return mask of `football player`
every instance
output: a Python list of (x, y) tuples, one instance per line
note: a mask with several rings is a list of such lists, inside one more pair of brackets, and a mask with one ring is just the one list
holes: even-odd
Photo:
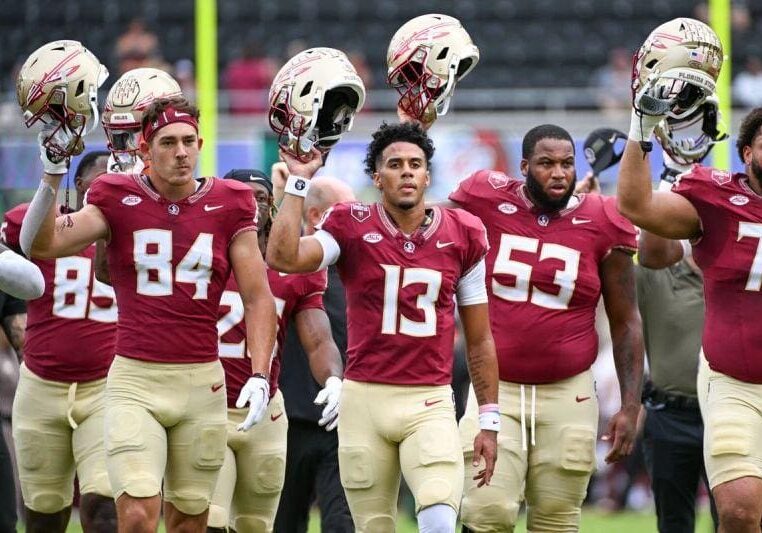
[[(93, 279), (94, 246), (83, 246), (56, 259), (32, 259), (44, 276), (46, 290), (42, 296), (29, 302), (24, 357), (13, 407), (12, 425), (28, 530), (36, 531), (65, 531), (71, 512), (75, 472), (78, 477), (82, 496), (80, 520), (85, 531), (115, 531), (116, 515), (106, 468), (103, 435), (105, 381), (114, 353), (117, 310), (112, 289)], [(57, 138), (64, 140), (64, 129), (81, 127), (83, 134), (89, 126), (85, 121), (92, 120), (88, 95), (99, 87), (101, 67), (97, 59), (75, 41), (58, 41), (44, 46), (32, 54), (19, 73), (19, 96), (26, 112), (49, 122), (47, 132), (58, 124), (50, 117), (53, 112), (63, 116), (78, 106), (84, 109), (79, 119), (72, 116)], [(76, 211), (82, 208), (84, 195), (97, 177), (105, 171), (108, 152), (90, 152), (82, 158), (75, 173)], [(6, 212), (2, 237), (9, 247), (19, 250), (22, 221), (30, 206), (24, 203)], [(69, 86), (50, 74), (57, 68), (70, 68)], [(52, 208), (58, 214), (69, 216), (68, 207), (59, 205)], [(44, 132), (41, 136), (43, 157), (48, 158)], [(34, 84), (45, 71), (48, 75), (45, 82)], [(59, 98), (67, 103), (61, 107)]]
[[(521, 169), (524, 182), (493, 171), (480, 171), (465, 179), (449, 197), (456, 205), (480, 217), (488, 229), (490, 250), (487, 256), (488, 289), (492, 327), (496, 342), (500, 375), (499, 408), (506, 439), (501, 441), (501, 458), (489, 489), (479, 489), (471, 479), (475, 472), (467, 468), (461, 520), (472, 531), (512, 531), (522, 500), (526, 500), (529, 530), (575, 530), (579, 528), (580, 510), (595, 463), (598, 407), (591, 367), (599, 351), (594, 319), (599, 298), (603, 296), (612, 336), (614, 356), (621, 388), (621, 409), (611, 420), (605, 436), (613, 442), (606, 461), (616, 461), (631, 453), (640, 403), (640, 390), (643, 368), (643, 352), (640, 323), (636, 305), (632, 256), (636, 247), (635, 228), (619, 215), (613, 199), (597, 195), (575, 195), (575, 149), (570, 134), (556, 125), (541, 125), (530, 130), (523, 139)], [(472, 395), (460, 426), (467, 466), (472, 456), (470, 441), (478, 430), (478, 413)], [(516, 335), (528, 323), (532, 324), (533, 335)]]
[(383, 125), (375, 132), (366, 155), (366, 169), (382, 196), (379, 204), (343, 203), (329, 209), (315, 234), (300, 238), (302, 205), (312, 177), (322, 164), (320, 151), (314, 149), (305, 163), (285, 151), (281, 152), (291, 174), (286, 185), (284, 201), (274, 222), (266, 256), (271, 267), (288, 272), (314, 272), (336, 262), (346, 290), (349, 341), (339, 417), (339, 458), (341, 478), (357, 531), (394, 531), (401, 471), (415, 496), (419, 531), (454, 531), (463, 483), (463, 460), (457, 445), (458, 434), (451, 389), (455, 301), (465, 330), (471, 374), (482, 411), (480, 430), (474, 440), (474, 462), (483, 468), (476, 475), (480, 484), (490, 483), (495, 462), (500, 419), (497, 415), (497, 366), (487, 313), (483, 260), (488, 247), (484, 228), (477, 218), (460, 210), (425, 207), (424, 193), (430, 182), (429, 168), (435, 147), (422, 129), (411, 124)]
[[(292, 319), (309, 357), (314, 378), (325, 386), (316, 399), (316, 403), (327, 403), (320, 423), (329, 431), (336, 427), (341, 386), (342, 361), (333, 339), (322, 299), (327, 283), (326, 272), (285, 275), (268, 268), (268, 281), (275, 300), (277, 319), (277, 337), (270, 373), (269, 403), (262, 421), (246, 433), (236, 432), (236, 427), (246, 416), (246, 411), (236, 407), (236, 400), (250, 372), (251, 364), (246, 353), (246, 334), (242, 301), (235, 279), (231, 277), (222, 296), (218, 321), (219, 351), (225, 374), (228, 403), (228, 438), (225, 458), (211, 503), (207, 531), (225, 532), (229, 526), (236, 531), (272, 532), (285, 475), (288, 420), (282, 394), (278, 388), (282, 348), (287, 326)], [(271, 215), (273, 204), (272, 183), (269, 177), (258, 170), (236, 169), (227, 173), (225, 179), (236, 180), (249, 186), (258, 206), (259, 248), (264, 254), (272, 222)]]
[(762, 404), (762, 367), (759, 352), (762, 335), (751, 318), (762, 310), (762, 261), (760, 257), (762, 228), (762, 108), (753, 109), (742, 121), (737, 140), (738, 154), (746, 167), (743, 173), (732, 174), (728, 171), (696, 165), (680, 177), (671, 191), (652, 191), (648, 152), (653, 129), (667, 117), (680, 119), (689, 115), (713, 92), (723, 59), (722, 45), (712, 29), (696, 20), (682, 18), (668, 22), (654, 30), (637, 54), (633, 79), (633, 112), (629, 136), (619, 172), (618, 205), (623, 214), (643, 229), (668, 239), (691, 239), (694, 260), (703, 273), (706, 310), (702, 347), (709, 364), (704, 390), (699, 392), (699, 400), (703, 401), (705, 465), (718, 511), (721, 532), (758, 531), (762, 517)]
[(251, 373), (236, 404), (241, 408), (250, 403), (250, 411), (238, 428), (245, 431), (263, 417), (269, 395), (269, 366), (275, 331), (275, 310), (256, 236), (256, 208), (249, 188), (235, 181), (193, 177), (202, 140), (198, 135), (198, 110), (182, 98), (156, 99), (142, 115), (140, 152), (151, 161), (151, 174), (105, 174), (89, 189), (85, 206), (80, 211), (56, 219), (52, 202), (68, 161), (43, 152), (44, 177), (32, 203), (45, 218), (27, 215), (24, 222), (33, 255), (42, 258), (64, 257), (99, 239), (106, 239), (111, 278), (120, 308), (114, 361), (110, 369), (106, 387), (105, 430), (106, 463), (116, 503), (120, 531), (154, 531), (158, 524), (162, 493), (165, 501), (165, 517), (168, 531), (203, 531), (206, 526), (209, 501), (224, 458), (227, 420), (223, 370), (219, 361), (216, 323), (221, 295), (232, 268), (244, 303)]

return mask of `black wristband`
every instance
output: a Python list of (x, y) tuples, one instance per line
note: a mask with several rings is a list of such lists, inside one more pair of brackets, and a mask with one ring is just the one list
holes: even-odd
[(269, 377), (265, 374), (258, 372), (252, 375), (253, 378), (259, 378), (264, 379), (264, 380), (269, 382)]

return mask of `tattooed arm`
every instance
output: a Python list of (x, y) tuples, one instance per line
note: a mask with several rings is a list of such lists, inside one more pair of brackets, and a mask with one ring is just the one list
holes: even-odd
[(642, 385), (644, 362), (644, 352), (641, 321), (636, 301), (634, 267), (631, 254), (615, 248), (601, 264), (602, 295), (610, 325), (614, 360), (620, 386), (621, 404), (620, 411), (612, 418), (602, 439), (612, 441), (612, 447), (606, 458), (608, 463), (620, 460), (631, 453), (634, 445)]

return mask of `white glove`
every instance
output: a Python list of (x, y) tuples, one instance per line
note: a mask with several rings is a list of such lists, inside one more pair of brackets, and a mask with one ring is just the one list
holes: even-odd
[(70, 157), (59, 158), (52, 154), (47, 145), (52, 144), (59, 146), (68, 146), (73, 136), (63, 127), (59, 127), (54, 124), (46, 124), (38, 134), (38, 143), (40, 151), (40, 157), (43, 167), (45, 173), (53, 175), (60, 174), (66, 174), (69, 167)]
[(262, 419), (266, 411), (269, 401), (269, 384), (268, 380), (259, 376), (249, 378), (242, 389), (236, 402), (236, 407), (240, 409), (245, 407), (248, 402), (249, 406), (249, 411), (244, 421), (236, 427), (238, 431), (247, 431)]
[(321, 426), (325, 426), (325, 431), (330, 431), (337, 427), (338, 422), (339, 408), (342, 385), (342, 380), (336, 376), (331, 376), (326, 380), (324, 388), (320, 390), (315, 399), (314, 404), (319, 405), (326, 404), (321, 414), (321, 419), (317, 422)]
[(666, 117), (659, 115), (657, 116), (644, 114), (633, 109), (631, 116), (631, 122), (628, 137), (631, 140), (639, 142), (648, 142), (653, 134), (656, 127)]

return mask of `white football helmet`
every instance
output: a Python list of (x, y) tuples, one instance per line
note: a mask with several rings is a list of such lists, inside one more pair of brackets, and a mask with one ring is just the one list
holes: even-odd
[(655, 131), (656, 139), (670, 158), (679, 165), (688, 165), (701, 162), (711, 150), (714, 144), (726, 140), (729, 136), (725, 133), (720, 133), (717, 126), (720, 121), (719, 103), (715, 95), (708, 97), (690, 116), (682, 120), (667, 118), (660, 122)]
[(633, 61), (633, 103), (636, 110), (647, 115), (665, 115), (674, 119), (683, 119), (693, 114), (706, 98), (715, 92), (716, 82), (723, 64), (723, 51), (722, 44), (714, 31), (704, 23), (690, 18), (676, 18), (657, 27), (651, 33), (635, 55)]
[(427, 121), (447, 112), (456, 82), (464, 78), (475, 66), (479, 60), (479, 51), (458, 19), (446, 15), (436, 14), (427, 14), (412, 19), (406, 23), (396, 32), (391, 41), (387, 53), (388, 83), (400, 93), (399, 105), (406, 113), (414, 118)]
[(270, 106), (268, 116), (270, 126), (278, 136), (280, 145), (298, 158), (302, 158), (315, 146), (325, 154), (351, 128), (354, 116), (362, 108), (365, 98), (364, 84), (346, 55), (338, 49), (320, 47), (306, 50), (291, 58), (278, 72), (270, 88), (269, 97)]
[[(97, 91), (108, 76), (108, 71), (93, 54), (78, 41), (68, 40), (59, 40), (45, 44), (32, 53), (22, 66), (17, 77), (16, 88), (17, 100), (22, 109), (26, 126), (30, 127), (39, 121), (54, 127), (45, 130), (47, 136), (43, 142), (52, 158), (60, 159), (81, 153), (84, 148), (82, 138), (98, 123), (98, 112)], [(64, 135), (58, 135), (59, 130), (63, 130)]]
[(157, 68), (137, 68), (124, 73), (111, 88), (107, 96), (102, 117), (102, 124), (108, 140), (108, 148), (119, 167), (123, 171), (133, 168), (138, 158), (138, 151), (143, 113), (156, 98), (182, 97), (180, 85), (167, 73)]

